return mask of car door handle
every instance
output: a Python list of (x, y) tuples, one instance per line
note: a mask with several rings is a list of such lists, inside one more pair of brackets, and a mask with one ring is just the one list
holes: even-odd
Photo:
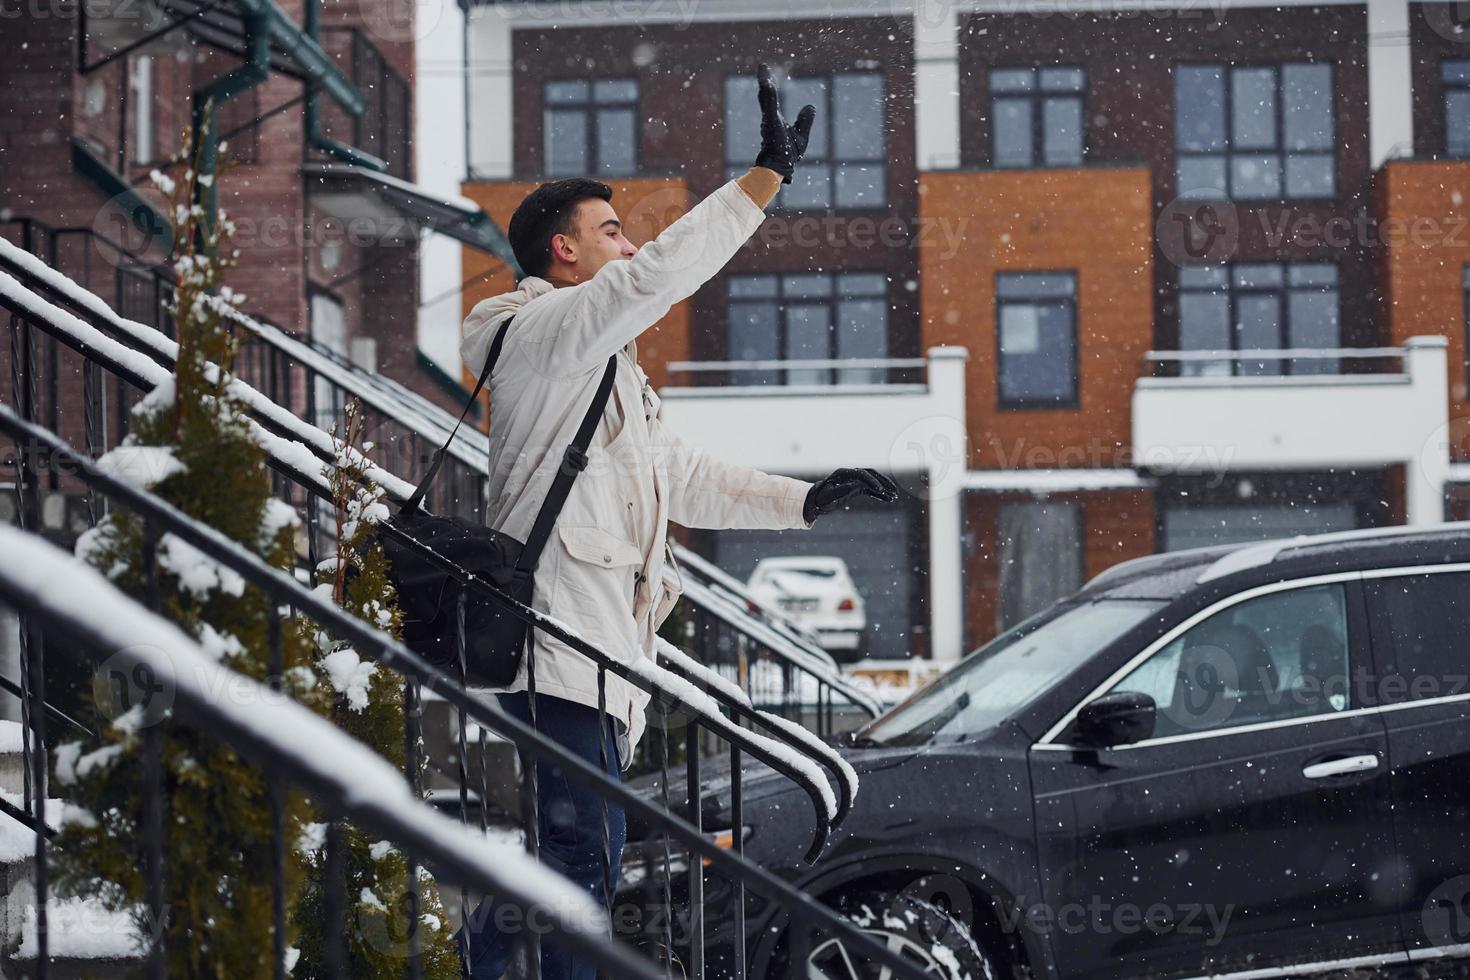
[(1319, 762), (1305, 766), (1302, 771), (1303, 776), (1309, 779), (1319, 779), (1370, 771), (1378, 768), (1379, 760), (1376, 754), (1365, 754)]

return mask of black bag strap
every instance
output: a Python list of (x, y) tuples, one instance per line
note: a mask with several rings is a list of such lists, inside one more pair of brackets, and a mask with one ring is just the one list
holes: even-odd
[(405, 514), (416, 510), (430, 487), (442, 463), (444, 456), (463, 422), (487, 381), (495, 364), (499, 358), (508, 329), (514, 318), (513, 316), (505, 321), (496, 333), (480, 376), (459, 418), (445, 443), (436, 453), (416, 489), (409, 499), (401, 507), (400, 512)]
[[(587, 452), (598, 423), (604, 414), (612, 390), (616, 369), (616, 354), (609, 357), (597, 391), (571, 443), (564, 451), (562, 460), (516, 565), (518, 571), (529, 573), (533, 571), (548, 540), (553, 526), (568, 497), (577, 476), (588, 464)], [(453, 439), (486, 382), (501, 353), (513, 315), (499, 328), (487, 356), (486, 363), (465, 407), (446, 442), (436, 453), (414, 493), (403, 506), (400, 513), (407, 513), (417, 509), (433, 480)]]
[(564, 451), (563, 458), (516, 564), (517, 571), (527, 573), (534, 571), (540, 555), (548, 540), (554, 523), (566, 501), (578, 474), (588, 465), (587, 451), (596, 428), (604, 413), (614, 382), (616, 367), (616, 354), (610, 356), (594, 398), (571, 443)]

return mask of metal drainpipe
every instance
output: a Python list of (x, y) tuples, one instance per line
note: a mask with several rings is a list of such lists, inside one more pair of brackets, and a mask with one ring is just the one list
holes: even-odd
[[(226, 75), (193, 93), (192, 124), (200, 175), (213, 177), (217, 168), (218, 145), (218, 112), (221, 105), (265, 81), (270, 75), (270, 33), (267, 19), (261, 12), (244, 13), (243, 22), (249, 60)], [(197, 202), (204, 207), (206, 241), (214, 219), (217, 182), (211, 179), (208, 186), (198, 185)], [(205, 106), (213, 104), (207, 126), (204, 117)]]
[[(350, 164), (364, 167), (385, 173), (388, 168), (386, 161), (355, 147), (328, 136), (320, 131), (320, 119), (318, 109), (318, 95), (314, 89), (308, 89), (305, 101), (305, 117), (306, 135), (309, 145)], [(304, 0), (303, 31), (307, 37), (319, 43), (320, 0)]]

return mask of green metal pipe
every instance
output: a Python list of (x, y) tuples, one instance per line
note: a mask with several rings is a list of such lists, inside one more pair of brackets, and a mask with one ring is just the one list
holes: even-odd
[[(207, 239), (213, 230), (217, 185), (214, 179), (218, 161), (218, 138), (217, 115), (221, 105), (265, 81), (270, 73), (271, 37), (265, 15), (248, 11), (243, 19), (248, 60), (224, 76), (194, 92), (192, 98), (192, 129), (200, 178), (208, 178), (207, 184), (202, 180), (196, 187), (196, 202), (202, 204), (205, 214), (203, 236)], [(211, 108), (207, 120), (205, 114), (206, 106)]]
[(270, 36), (308, 76), (310, 81), (329, 94), (351, 115), (360, 115), (367, 109), (367, 98), (347, 77), (340, 72), (316, 41), (317, 15), (312, 9), (313, 4), (307, 3), (306, 28), (299, 27), (271, 0), (238, 0), (244, 10), (264, 17)]

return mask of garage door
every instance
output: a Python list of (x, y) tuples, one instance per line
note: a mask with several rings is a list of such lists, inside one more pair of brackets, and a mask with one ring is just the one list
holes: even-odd
[(823, 555), (840, 557), (846, 562), (868, 611), (869, 657), (900, 660), (910, 655), (913, 622), (923, 613), (915, 598), (922, 595), (919, 571), (924, 563), (911, 554), (913, 515), (895, 507), (870, 507), (859, 505), (820, 517), (811, 529), (786, 531), (726, 531), (715, 534), (715, 559), (719, 565), (742, 582), (747, 580), (759, 560), (770, 557)]

